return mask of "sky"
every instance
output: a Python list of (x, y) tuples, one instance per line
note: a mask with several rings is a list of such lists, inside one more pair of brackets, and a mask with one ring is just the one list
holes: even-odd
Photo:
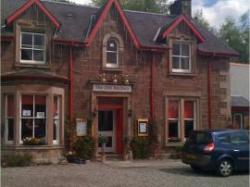
[[(209, 24), (216, 28), (219, 28), (227, 17), (231, 17), (237, 21), (243, 13), (250, 9), (250, 4), (249, 0), (192, 0), (192, 11), (193, 13), (197, 11), (198, 10), (202, 10), (203, 14), (204, 17), (208, 20)], [(71, 1), (80, 4), (91, 4), (91, 0), (69, 0)]]

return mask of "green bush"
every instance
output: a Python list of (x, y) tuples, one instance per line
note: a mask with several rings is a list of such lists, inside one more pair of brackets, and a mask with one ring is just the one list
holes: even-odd
[(133, 157), (136, 159), (145, 159), (149, 157), (150, 155), (149, 142), (148, 138), (144, 137), (135, 137), (131, 142), (131, 148), (133, 153)]
[(73, 148), (77, 157), (84, 160), (91, 160), (89, 159), (93, 158), (95, 151), (95, 141), (92, 137), (88, 136), (84, 136), (86, 137), (81, 137), (77, 139), (77, 140), (74, 144)]
[(31, 165), (32, 161), (32, 156), (29, 154), (20, 155), (16, 154), (17, 155), (9, 155), (2, 158), (2, 166), (7, 167), (18, 167), (27, 166)]

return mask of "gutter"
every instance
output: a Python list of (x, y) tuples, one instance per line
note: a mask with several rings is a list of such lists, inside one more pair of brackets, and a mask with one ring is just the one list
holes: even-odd
[(233, 53), (219, 52), (213, 52), (203, 51), (199, 49), (198, 48), (198, 53), (201, 55), (209, 56), (218, 57), (225, 57), (232, 56), (236, 57), (240, 56), (239, 53), (235, 52), (237, 53)]
[(152, 122), (154, 119), (154, 111), (153, 96), (154, 80), (154, 53), (152, 53), (152, 59), (150, 69), (150, 79), (149, 92), (150, 108), (150, 121)]
[(72, 45), (70, 45), (69, 48), (69, 110), (68, 108), (69, 112), (69, 118), (70, 122), (73, 122), (73, 102), (74, 104), (73, 95), (73, 83), (74, 79), (73, 72), (73, 58), (72, 49)]

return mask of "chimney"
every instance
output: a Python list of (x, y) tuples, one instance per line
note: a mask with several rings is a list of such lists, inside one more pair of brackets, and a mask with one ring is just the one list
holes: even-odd
[(191, 5), (192, 1), (193, 0), (175, 0), (175, 1), (170, 7), (170, 14), (173, 15), (179, 15), (184, 14), (190, 17), (191, 17), (192, 9)]

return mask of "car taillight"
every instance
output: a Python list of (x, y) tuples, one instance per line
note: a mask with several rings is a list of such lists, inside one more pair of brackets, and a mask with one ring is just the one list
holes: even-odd
[(214, 143), (209, 143), (211, 144), (206, 145), (203, 150), (205, 151), (203, 152), (209, 152), (213, 151), (215, 147)]

